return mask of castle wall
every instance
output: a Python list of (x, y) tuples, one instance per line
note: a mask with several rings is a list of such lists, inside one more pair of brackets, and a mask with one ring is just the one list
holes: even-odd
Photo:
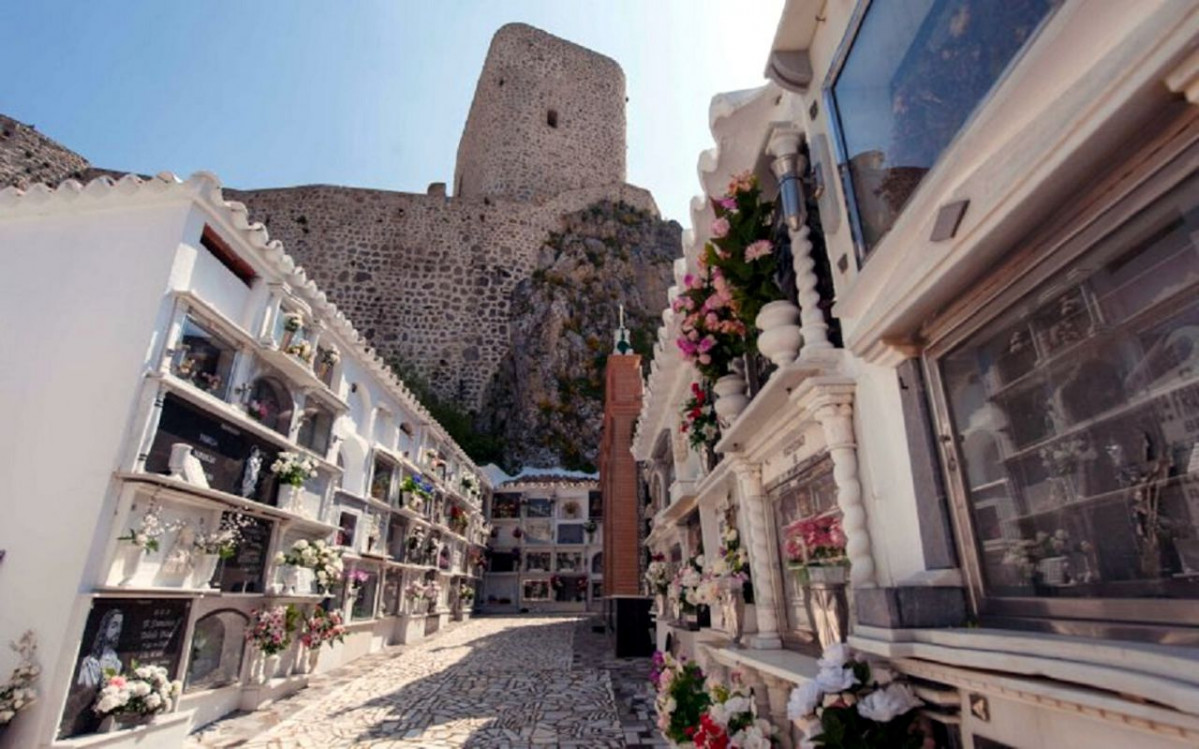
[(226, 197), (247, 203), (252, 220), (262, 221), (362, 333), (386, 356), (397, 355), (424, 375), (440, 394), (451, 397), (471, 409), (479, 408), (488, 382), (509, 350), (510, 299), (513, 288), (535, 270), (539, 251), (551, 232), (561, 230), (561, 217), (606, 199), (658, 214), (649, 192), (629, 185), (619, 184), (570, 191), (539, 202), (455, 200), (437, 196), (329, 186), (311, 186), (250, 191), (225, 190)]
[(470, 199), (493, 195), (525, 200), (588, 186), (621, 183), (626, 180), (625, 81), (622, 69), (612, 59), (523, 24), (508, 24), (494, 35), (477, 87), (457, 155), (454, 195)]

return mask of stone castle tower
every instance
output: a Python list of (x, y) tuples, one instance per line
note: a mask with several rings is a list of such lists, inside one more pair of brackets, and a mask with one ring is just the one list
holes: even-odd
[(614, 60), (524, 24), (508, 24), (497, 31), (490, 46), (458, 149), (453, 194), (467, 200), (494, 196), (520, 200), (538, 199), (589, 186), (624, 183), (626, 174), (625, 78), (622, 69)]

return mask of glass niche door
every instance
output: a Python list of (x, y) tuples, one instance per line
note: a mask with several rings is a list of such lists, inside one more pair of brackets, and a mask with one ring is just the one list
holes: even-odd
[(1199, 642), (1199, 439), (1199, 176), (1191, 176), (1165, 193), (1074, 260), (1002, 306), (989, 321), (935, 359), (933, 371), (956, 445), (959, 519), (973, 537), (976, 581), (985, 623), (1004, 623), (1088, 634), (1127, 636), (1170, 642)]

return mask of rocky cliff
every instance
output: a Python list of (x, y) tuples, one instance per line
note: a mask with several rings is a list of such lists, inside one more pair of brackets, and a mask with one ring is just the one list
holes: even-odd
[(36, 183), (57, 184), (67, 179), (86, 180), (90, 165), (86, 159), (37, 131), (34, 127), (0, 114), (0, 187), (11, 185), (23, 187)]
[(603, 417), (604, 365), (613, 348), (619, 308), (623, 304), (634, 349), (649, 361), (654, 333), (672, 276), (672, 262), (680, 253), (681, 229), (677, 223), (661, 221), (655, 214), (621, 203), (602, 202), (562, 217), (560, 232), (553, 232), (539, 250), (537, 268), (531, 276), (517, 285), (512, 295), (510, 354), (493, 381), (479, 419), (479, 428), (501, 437), (506, 447), (505, 459), (512, 465), (561, 465), (569, 469), (594, 471)]

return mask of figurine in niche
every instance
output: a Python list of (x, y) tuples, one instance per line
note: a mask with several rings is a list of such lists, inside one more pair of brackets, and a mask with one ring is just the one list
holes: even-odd
[(239, 495), (245, 498), (252, 498), (256, 495), (264, 457), (263, 451), (256, 446), (252, 446), (249, 455), (246, 460), (241, 482)]
[(421, 563), (420, 548), (421, 550), (423, 539), (423, 529), (419, 526), (414, 528), (412, 532), (407, 539), (408, 561), (415, 564)]
[(195, 545), (195, 531), (187, 523), (180, 527), (171, 548), (164, 560), (161, 570), (164, 575), (182, 575), (189, 571), (192, 562)]

